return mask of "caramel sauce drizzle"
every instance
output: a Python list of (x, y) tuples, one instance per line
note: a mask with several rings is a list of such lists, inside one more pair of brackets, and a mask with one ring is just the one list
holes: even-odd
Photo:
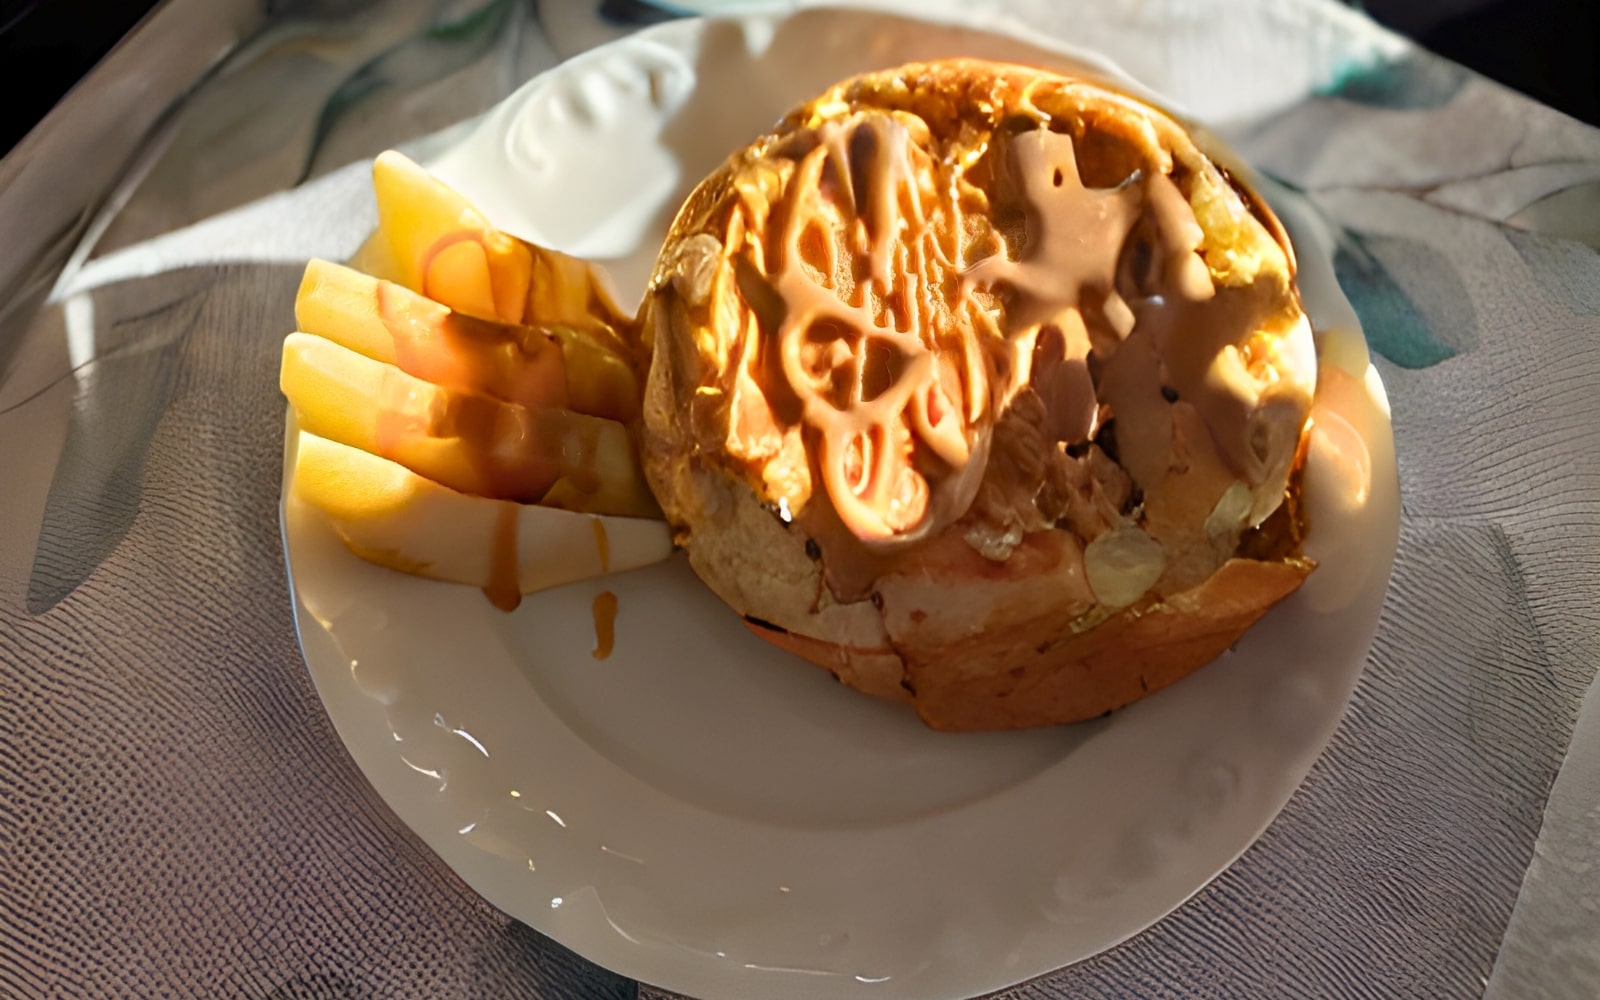
[[(735, 268), (740, 292), (757, 318), (734, 349), (735, 396), (752, 384), (780, 423), (800, 423), (832, 515), (871, 553), (933, 534), (966, 513), (985, 474), (993, 423), (1024, 387), (1041, 397), (1046, 436), (1065, 446), (1091, 440), (1107, 407), (1131, 434), (1122, 462), (1143, 487), (1162, 479), (1172, 460), (1173, 392), (1198, 409), (1227, 465), (1254, 485), (1271, 476), (1274, 457), (1295, 442), (1261, 439), (1282, 422), (1263, 414), (1261, 380), (1235, 345), (1271, 321), (1272, 288), (1217, 288), (1202, 256), (1203, 230), (1165, 164), (1136, 171), (1112, 188), (1089, 188), (1082, 179), (1073, 137), (1045, 126), (988, 138), (990, 208), (1022, 216), (1022, 231), (985, 229), (992, 220), (963, 220), (955, 199), (934, 192), (956, 187), (953, 162), (936, 163), (889, 112), (858, 112), (791, 135), (773, 152), (796, 161), (768, 218), (765, 238), (748, 236)], [(806, 511), (807, 529), (826, 544), (838, 538), (825, 515)], [(963, 268), (965, 250), (986, 237), (1000, 249)], [(1130, 278), (1127, 250), (1136, 238), (1151, 264)]]
[(377, 282), (377, 312), (392, 337), (396, 354), (396, 367), (410, 375), (460, 393), (477, 394), (528, 407), (564, 408), (568, 405), (562, 347), (548, 335), (536, 329), (509, 327), (456, 313), (390, 283)]
[(495, 315), (515, 323), (521, 321), (526, 305), (525, 296), (517, 295), (518, 290), (496, 282), (496, 269), (490, 266), (491, 251), (485, 234), (480, 230), (458, 229), (439, 238), (422, 255), (420, 270), (422, 277), (421, 293), (436, 301), (444, 301), (433, 286), (433, 271), (435, 261), (452, 249), (461, 246), (468, 246), (476, 251), (477, 261), (481, 261), (482, 273), (488, 287), (491, 307)]
[[(990, 372), (980, 354), (942, 348), (963, 342), (950, 310), (939, 301), (938, 277), (958, 258), (957, 229), (947, 217), (929, 219), (912, 156), (919, 155), (902, 124), (887, 114), (864, 114), (819, 126), (773, 212), (775, 237), (762, 245), (764, 259), (740, 273), (766, 272), (765, 282), (782, 306), (773, 342), (783, 389), (793, 394), (802, 423), (814, 437), (818, 471), (836, 514), (857, 538), (870, 545), (909, 541), (958, 518), (971, 500), (978, 478), (964, 474), (974, 453), (987, 447)], [(750, 378), (775, 402), (774, 379), (760, 377), (760, 344), (745, 344), (742, 361)], [(866, 273), (839, 264), (866, 261)], [(930, 487), (928, 467), (942, 473)], [(806, 248), (821, 261), (806, 261)]]
[[(419, 413), (406, 406), (412, 387), (395, 378), (384, 384), (375, 435), (378, 454), (455, 490), (477, 496), (526, 503), (539, 503), (558, 482), (567, 482), (581, 494), (592, 495), (602, 487), (598, 467), (604, 434), (612, 430), (621, 441), (622, 430), (611, 427), (611, 422), (564, 410), (523, 408), (481, 396), (455, 395), (444, 404)], [(421, 448), (426, 441), (450, 441), (452, 450), (450, 459), (438, 459), (436, 465), (411, 460), (411, 448)]]
[(994, 149), (1004, 165), (997, 196), (1020, 203), (1027, 226), (1015, 249), (1008, 247), (972, 265), (960, 275), (963, 294), (979, 289), (1006, 292), (1006, 332), (1014, 347), (1014, 378), (1019, 385), (1032, 385), (1046, 404), (1048, 429), (1057, 441), (1072, 444), (1092, 438), (1098, 423), (1098, 398), (1087, 364), (1093, 341), (1081, 303), (1097, 295), (1109, 310), (1121, 302), (1113, 286), (1120, 254), (1145, 202), (1137, 174), (1113, 189), (1092, 189), (1083, 185), (1072, 137), (1042, 128), (1014, 135)]
[(1078, 308), (1087, 291), (1110, 295), (1119, 257), (1144, 201), (1139, 174), (1115, 189), (1088, 189), (1081, 180), (1072, 137), (1042, 128), (1014, 135), (1002, 145), (1010, 171), (1007, 185), (1016, 188), (1027, 214), (1027, 229), (1014, 261), (1002, 251), (976, 263), (961, 275), (962, 289), (1007, 286), (1015, 293), (1007, 305), (1007, 323), (1015, 334), (1054, 320), (1065, 310)]
[(514, 611), (521, 603), (519, 543), (519, 510), (513, 502), (502, 502), (497, 514), (490, 553), (489, 581), (483, 589), (484, 594), (495, 607), (504, 612)]
[(1137, 334), (1146, 338), (1160, 359), (1167, 384), (1196, 407), (1209, 429), (1221, 457), (1235, 473), (1253, 486), (1274, 477), (1286, 477), (1299, 445), (1299, 426), (1283, 421), (1256, 385), (1260, 372), (1249, 371), (1250, 361), (1239, 351), (1240, 334), (1261, 329), (1273, 320), (1272, 290), (1263, 283), (1239, 287), (1218, 287), (1199, 254), (1204, 235), (1188, 203), (1169, 176), (1160, 175), (1147, 182), (1147, 197), (1154, 223), (1162, 234), (1158, 242), (1160, 291), (1133, 303)]
[(615, 621), (619, 606), (617, 596), (607, 589), (597, 594), (593, 600), (592, 611), (596, 636), (596, 644), (591, 653), (595, 660), (606, 660), (614, 650), (615, 638)]

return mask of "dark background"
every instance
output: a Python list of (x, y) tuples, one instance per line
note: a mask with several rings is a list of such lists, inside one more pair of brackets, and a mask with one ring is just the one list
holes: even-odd
[[(1377, 19), (1418, 40), (1423, 45), (1589, 123), (1600, 124), (1600, 0), (1364, 0), (1363, 7)], [(109, 49), (155, 5), (154, 0), (0, 0), (0, 155), (10, 150)]]

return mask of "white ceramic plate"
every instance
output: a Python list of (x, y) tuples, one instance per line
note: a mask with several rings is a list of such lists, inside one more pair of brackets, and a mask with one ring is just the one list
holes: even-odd
[[(1017, 982), (1109, 948), (1170, 912), (1240, 854), (1281, 808), (1331, 734), (1361, 669), (1376, 622), (1398, 532), (1398, 495), (1386, 404), (1314, 219), (1274, 192), (1295, 237), (1325, 370), (1308, 473), (1315, 575), (1220, 660), (1172, 688), (1099, 722), (1033, 733), (952, 736), (930, 733), (905, 709), (868, 700), (752, 637), (680, 562), (534, 596), (513, 615), (497, 613), (477, 591), (389, 573), (350, 556), (316, 515), (287, 502), (285, 535), (304, 654), (336, 728), (379, 793), (446, 863), (495, 905), (602, 965), (637, 979), (705, 998), (965, 997)], [(869, 13), (811, 12), (668, 24), (583, 56), (536, 80), (482, 122), (477, 135), (433, 165), (506, 227), (526, 237), (609, 260), (622, 295), (635, 300), (672, 210), (698, 178), (795, 103), (843, 76), (912, 59), (969, 53), (1071, 69), (1085, 59), (1007, 37)], [(620, 596), (616, 653), (594, 660), (590, 600), (602, 588)], [(498, 161), (519, 181), (497, 185), (481, 166)]]

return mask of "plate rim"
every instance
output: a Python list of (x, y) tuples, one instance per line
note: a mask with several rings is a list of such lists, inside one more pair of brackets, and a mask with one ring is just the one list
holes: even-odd
[[(568, 925), (537, 920), (521, 906), (507, 900), (496, 877), (487, 871), (475, 871), (476, 866), (451, 857), (456, 851), (439, 843), (419, 828), (419, 823), (407, 816), (408, 810), (396, 804), (395, 795), (385, 789), (393, 786), (388, 776), (367, 753), (358, 752), (359, 737), (353, 736), (357, 721), (344, 709), (337, 708), (347, 699), (333, 690), (312, 660), (311, 648), (319, 644), (318, 632), (323, 632), (332, 642), (332, 633), (324, 626), (313, 629), (307, 623), (317, 624), (315, 614), (306, 604), (302, 588), (298, 585), (291, 551), (293, 547), (291, 523), (293, 516), (287, 490), (289, 465), (286, 464), (284, 501), (280, 504), (280, 528), (285, 555), (285, 571), (293, 605), (295, 626), (302, 653), (317, 690), (346, 748), (379, 795), (396, 813), (411, 831), (420, 837), (435, 854), (478, 894), (497, 908), (592, 961), (621, 974), (645, 982), (661, 982), (647, 962), (640, 966), (631, 960), (620, 961), (595, 957), (592, 941), (587, 947), (568, 931)], [(972, 17), (936, 17), (914, 16), (897, 9), (867, 9), (830, 6), (829, 10), (874, 18), (887, 16), (939, 26), (978, 27), (1043, 52), (1054, 52), (1058, 49), (1065, 58), (1082, 59), (1087, 55), (1092, 56), (1102, 65), (1115, 66), (1115, 62), (1099, 55), (1082, 53), (1054, 40), (1042, 46), (1038, 40), (994, 31), (992, 22)], [(672, 22), (631, 35), (601, 49), (646, 38), (657, 42), (664, 34), (668, 37), (689, 30), (685, 25), (697, 22), (720, 21), (745, 22), (760, 18), (781, 20), (802, 12), (789, 5), (767, 5), (763, 8), (749, 8), (736, 13)], [(1163, 917), (1206, 886), (1252, 844), (1260, 834), (1277, 816), (1290, 797), (1287, 793), (1262, 821), (1250, 836), (1243, 841), (1229, 859), (1198, 884), (1193, 886), (1180, 900), (1166, 909)], [(1318, 747), (1290, 784), (1292, 789), (1300, 784), (1311, 765), (1322, 753), (1334, 728), (1348, 707), (1350, 690), (1347, 686), (1327, 727), (1328, 732), (1317, 743)], [(997, 979), (983, 986), (982, 990), (1001, 989), (1050, 970), (1030, 969), (1006, 979)], [(729, 983), (726, 991), (721, 984), (709, 991), (691, 984), (697, 993), (708, 998), (742, 995), (737, 984)], [(1387, 543), (1386, 564), (1376, 585), (1380, 595), (1387, 585), (1388, 574), (1392, 566), (1395, 544)], [(569, 61), (541, 74), (524, 84), (523, 88), (531, 88), (555, 74), (569, 70), (573, 63)], [(1095, 951), (1112, 947), (1143, 931), (1155, 921), (1151, 921), (1128, 931)], [(864, 991), (857, 993), (842, 993), (837, 995), (868, 995), (878, 997), (892, 994), (892, 989), (873, 984)], [(772, 977), (764, 972), (764, 978), (754, 979), (764, 988), (778, 985)], [(793, 992), (793, 986), (779, 985), (778, 992), (796, 995), (810, 995)], [(1396, 539), (1398, 535), (1398, 502), (1396, 498), (1394, 524)], [(973, 995), (968, 989), (960, 992), (945, 994), (952, 997)], [(1361, 673), (1359, 667), (1350, 677), (1350, 688)], [(1368, 624), (1375, 630), (1378, 615), (1374, 612)], [(661, 984), (673, 989), (685, 988), (668, 981)], [(1306, 265), (1305, 253), (1299, 253), (1302, 269)], [(1370, 649), (1370, 631), (1362, 647)], [(1392, 430), (1389, 441), (1389, 455), (1393, 455)], [(451, 845), (460, 843), (459, 838), (446, 842)], [(291, 459), (286, 446), (286, 463)], [(286, 442), (292, 441), (292, 435), (286, 435)], [(600, 50), (590, 50), (585, 56)], [(980, 26), (976, 21), (986, 21)], [(809, 7), (805, 11), (817, 10)]]

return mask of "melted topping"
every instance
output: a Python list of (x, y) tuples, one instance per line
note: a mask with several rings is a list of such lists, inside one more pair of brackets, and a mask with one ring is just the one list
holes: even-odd
[(562, 347), (546, 334), (530, 328), (516, 328), (472, 318), (426, 300), (382, 280), (376, 284), (378, 313), (393, 340), (396, 366), (408, 374), (460, 393), (478, 394), (529, 407), (566, 407), (567, 397)]
[(1114, 604), (1136, 590), (1157, 600), (1194, 586), (1239, 550), (1240, 540), (1283, 504), (1315, 383), (1315, 349), (1293, 285), (1293, 260), (1272, 217), (1159, 111), (1096, 86), (1013, 67), (927, 63), (847, 80), (791, 115), (698, 188), (682, 209), (653, 279), (651, 329), (658, 342), (650, 384), (678, 408), (647, 411), (651, 432), (694, 458), (740, 475), (775, 517), (790, 525), (824, 576), (814, 608), (869, 599), (883, 576), (923, 572), (939, 538), (981, 555), (998, 573), (1041, 532), (1069, 534)]
[[(1280, 371), (1273, 346), (1299, 318), (1287, 277), (1222, 285), (1232, 250), (1208, 246), (1197, 212), (1169, 172), (1180, 168), (1163, 147), (1109, 188), (1086, 185), (1073, 136), (1044, 126), (994, 132), (960, 156), (890, 112), (866, 111), (804, 127), (777, 140), (767, 156), (782, 163), (781, 191), (758, 178), (742, 194), (747, 209), (728, 234), (738, 292), (754, 317), (730, 351), (732, 382), (728, 451), (762, 468), (768, 500), (797, 518), (828, 553), (829, 583), (841, 599), (857, 598), (896, 547), (937, 532), (976, 508), (1000, 526), (967, 535), (984, 555), (1003, 560), (1024, 532), (1076, 517), (1093, 536), (1137, 515), (1139, 496), (1195, 462), (1219, 463), (1262, 496), (1246, 506), (1255, 524), (1280, 503), (1309, 400), (1310, 371)], [(996, 423), (1025, 393), (1034, 402), (996, 456), (1006, 468), (989, 468)], [(1177, 407), (1198, 414), (1213, 443), (1174, 432)], [(782, 467), (795, 453), (781, 442), (798, 426), (810, 470)], [(1094, 440), (1116, 461), (1095, 465), (1065, 454)]]
[(759, 247), (763, 261), (747, 256), (738, 272), (745, 298), (770, 305), (765, 321), (775, 330), (767, 358), (760, 344), (744, 352), (745, 371), (781, 421), (804, 423), (824, 488), (838, 518), (857, 538), (871, 546), (912, 540), (955, 520), (968, 506), (979, 477), (968, 473), (970, 456), (983, 449), (986, 427), (970, 419), (987, 411), (987, 372), (983, 358), (946, 347), (963, 343), (937, 284), (957, 254), (947, 226), (932, 226), (917, 179), (928, 174), (911, 163), (922, 152), (910, 143), (904, 126), (887, 115), (869, 115), (825, 125), (803, 138), (795, 173), (773, 213), (770, 239)]
[(504, 612), (514, 611), (521, 603), (521, 592), (519, 574), (519, 541), (518, 536), (519, 512), (515, 503), (503, 502), (498, 510), (490, 553), (489, 580), (483, 589), (485, 595), (494, 606)]
[(534, 410), (509, 405), (482, 396), (454, 395), (425, 408), (408, 405), (414, 386), (400, 379), (388, 379), (383, 386), (375, 432), (376, 453), (463, 493), (524, 503), (540, 503), (560, 480), (566, 482), (581, 496), (593, 495), (601, 489), (602, 450), (625, 451), (629, 446), (625, 429), (613, 422), (560, 410)]
[(593, 600), (592, 611), (597, 643), (591, 653), (595, 660), (606, 660), (614, 650), (615, 628), (615, 620), (618, 609), (618, 597), (608, 589), (597, 594)]
[[(526, 306), (526, 282), (510, 282), (508, 270), (492, 267), (490, 261), (490, 236), (482, 230), (458, 229), (442, 237), (423, 253), (420, 263), (422, 293), (430, 298), (476, 316), (503, 318), (510, 322), (520, 322)], [(511, 250), (510, 241), (502, 237), (495, 241), (503, 253)]]
[(1113, 190), (1088, 189), (1081, 179), (1071, 137), (1041, 128), (1014, 135), (994, 148), (1009, 166), (1000, 201), (1015, 200), (1026, 214), (1026, 230), (1013, 260), (1002, 250), (975, 264), (962, 274), (963, 288), (1004, 286), (1011, 291), (1006, 310), (1008, 326), (1016, 333), (1059, 319), (1066, 310), (1077, 310), (1088, 295), (1111, 296), (1118, 258), (1145, 199), (1138, 174)]

